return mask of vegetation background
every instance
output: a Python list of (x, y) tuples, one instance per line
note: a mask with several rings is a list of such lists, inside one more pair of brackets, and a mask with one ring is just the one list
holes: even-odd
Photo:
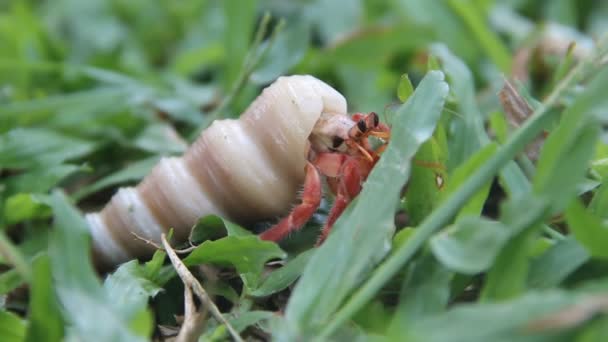
[[(290, 340), (519, 341), (603, 341), (608, 335), (608, 150), (605, 131), (608, 114), (607, 45), (600, 40), (608, 27), (608, 1), (455, 0), (435, 1), (398, 0), (284, 1), (5, 0), (0, 2), (0, 335), (1, 341), (129, 341), (178, 339), (187, 340)], [(215, 217), (206, 218), (195, 228), (198, 246), (185, 260), (228, 322), (219, 322), (207, 299), (193, 301), (189, 290), (161, 250), (147, 263), (132, 261), (99, 278), (89, 260), (89, 242), (81, 212), (101, 207), (120, 186), (139, 181), (162, 155), (177, 155), (214, 119), (237, 116), (263, 88), (282, 74), (312, 74), (339, 89), (348, 98), (350, 111), (377, 111), (393, 128), (393, 140), (358, 200), (341, 219), (322, 248), (310, 248), (328, 207), (326, 203), (306, 229), (279, 245), (260, 241), (251, 233)], [(513, 87), (501, 91), (506, 79), (514, 78)], [(210, 230), (228, 236), (210, 239)]]

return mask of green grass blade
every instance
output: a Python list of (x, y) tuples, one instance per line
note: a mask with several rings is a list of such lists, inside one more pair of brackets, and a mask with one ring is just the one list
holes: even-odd
[(327, 338), (373, 297), (382, 286), (403, 267), (432, 235), (446, 225), (469, 199), (502, 168), (510, 162), (531, 141), (542, 131), (551, 115), (550, 108), (557, 103), (560, 97), (571, 85), (593, 69), (586, 62), (573, 70), (567, 78), (558, 85), (542, 105), (538, 107), (530, 118), (510, 138), (485, 165), (480, 168), (447, 200), (429, 216), (416, 230), (413, 235), (376, 269), (372, 275), (352, 296), (333, 317), (320, 333), (321, 337)]
[(329, 321), (342, 302), (374, 264), (388, 252), (388, 243), (387, 239), (394, 229), (393, 216), (398, 204), (400, 192), (410, 173), (410, 160), (420, 145), (431, 136), (441, 113), (448, 91), (448, 87), (441, 72), (433, 71), (427, 74), (407, 103), (402, 106), (397, 113), (392, 131), (392, 139), (386, 151), (370, 175), (358, 200), (349, 207), (349, 212), (341, 216), (327, 240), (313, 255), (292, 295), (286, 311), (286, 323), (277, 334), (278, 339), (291, 340), (297, 336), (302, 337), (315, 331), (321, 326)]

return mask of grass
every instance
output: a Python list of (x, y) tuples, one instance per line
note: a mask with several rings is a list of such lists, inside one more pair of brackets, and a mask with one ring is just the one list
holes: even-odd
[[(600, 341), (607, 337), (608, 257), (606, 138), (608, 70), (607, 6), (591, 1), (399, 1), (391, 2), (353, 1), (337, 6), (332, 2), (214, 1), (61, 1), (45, 2), (18, 0), (0, 5), (0, 335), (3, 341), (71, 340), (116, 341), (163, 340), (178, 335), (189, 340), (243, 340), (385, 340), (430, 341), (549, 340)], [(90, 242), (82, 213), (101, 207), (120, 186), (133, 184), (145, 176), (160, 156), (181, 154), (195, 135), (216, 119), (235, 117), (278, 75), (311, 74), (339, 89), (349, 101), (349, 111), (376, 111), (392, 127), (392, 140), (358, 198), (339, 219), (327, 241), (320, 248), (311, 248), (328, 209), (325, 203), (306, 228), (278, 244), (260, 241), (252, 231), (215, 216), (203, 218), (192, 232), (197, 244), (181, 262), (160, 247), (151, 260), (128, 262), (100, 277), (89, 260)], [(505, 81), (517, 77), (506, 97), (525, 106), (501, 105), (498, 94)], [(198, 281), (216, 305), (191, 299), (201, 291)]]

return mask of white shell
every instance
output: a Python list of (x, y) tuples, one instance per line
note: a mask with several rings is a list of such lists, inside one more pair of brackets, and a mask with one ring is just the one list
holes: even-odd
[(133, 258), (149, 256), (153, 251), (153, 247), (139, 239), (135, 235), (160, 244), (160, 234), (173, 228), (176, 241), (185, 241), (191, 228), (201, 216), (216, 214), (241, 223), (277, 217), (285, 214), (296, 199), (297, 192), (303, 181), (308, 138), (321, 113), (347, 115), (346, 101), (341, 94), (323, 82), (311, 76), (291, 76), (280, 78), (262, 92), (238, 120), (218, 120), (203, 132), (182, 157), (163, 158), (138, 186), (120, 189), (101, 212), (87, 214), (86, 219), (90, 226), (96, 263), (101, 267), (110, 267)]

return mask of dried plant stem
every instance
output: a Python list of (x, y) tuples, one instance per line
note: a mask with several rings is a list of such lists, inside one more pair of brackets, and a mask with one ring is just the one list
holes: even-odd
[(215, 319), (225, 325), (228, 331), (234, 340), (238, 342), (242, 342), (243, 341), (239, 334), (231, 325), (222, 314), (201, 285), (184, 264), (170, 245), (166, 238), (166, 234), (162, 234), (161, 239), (164, 248), (175, 269), (185, 286), (191, 288), (194, 293), (208, 309)]
[(184, 293), (184, 300), (185, 310), (184, 321), (175, 342), (184, 342), (197, 341), (202, 332), (207, 312), (207, 308), (202, 305), (200, 311), (196, 309), (196, 306), (193, 300), (192, 290), (190, 286), (185, 286)]

